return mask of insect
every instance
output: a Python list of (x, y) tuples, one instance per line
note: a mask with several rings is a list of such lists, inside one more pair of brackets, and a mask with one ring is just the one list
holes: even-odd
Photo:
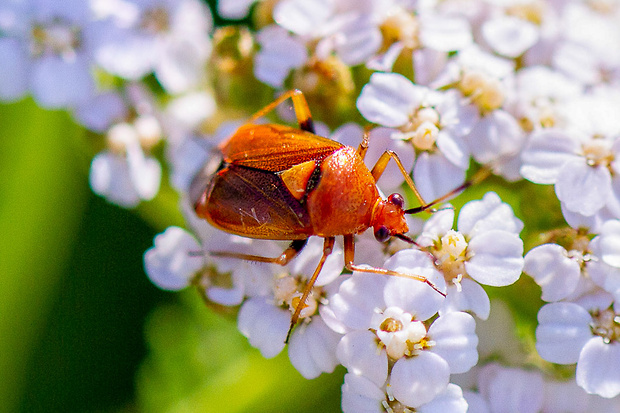
[[(323, 252), (315, 271), (308, 280), (292, 317), (287, 339), (295, 325), (316, 280), (333, 248), (336, 236), (344, 236), (344, 265), (348, 270), (406, 277), (426, 283), (440, 294), (445, 295), (428, 279), (419, 275), (402, 274), (391, 270), (354, 264), (354, 236), (372, 227), (376, 239), (381, 242), (396, 237), (413, 244), (413, 240), (405, 234), (409, 231), (404, 215), (421, 212), (446, 199), (470, 185), (471, 181), (429, 204), (425, 202), (396, 153), (386, 150), (370, 171), (363, 162), (368, 146), (368, 133), (357, 149), (320, 136), (316, 135), (309, 107), (301, 91), (292, 89), (258, 112), (219, 147), (223, 159), (217, 171), (210, 176), (199, 174), (192, 184), (193, 201), (196, 213), (215, 227), (230, 233), (249, 238), (292, 241), (290, 245), (280, 256), (274, 258), (231, 252), (213, 252), (214, 255), (286, 265), (302, 250), (311, 236), (324, 237)], [(391, 159), (395, 162), (420, 203), (417, 208), (405, 209), (403, 197), (397, 192), (382, 200), (376, 185)], [(290, 97), (300, 129), (276, 124), (258, 124), (254, 122)]]

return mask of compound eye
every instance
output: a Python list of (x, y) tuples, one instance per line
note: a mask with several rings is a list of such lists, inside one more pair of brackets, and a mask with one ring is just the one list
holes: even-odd
[(397, 206), (402, 209), (404, 208), (404, 199), (401, 195), (397, 193), (392, 193), (388, 198), (388, 202), (392, 203), (393, 205)]
[(388, 240), (389, 236), (390, 236), (388, 228), (385, 226), (380, 226), (374, 233), (376, 240), (380, 242), (384, 242)]

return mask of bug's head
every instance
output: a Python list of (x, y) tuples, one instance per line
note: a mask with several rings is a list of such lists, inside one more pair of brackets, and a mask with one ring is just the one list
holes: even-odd
[(399, 236), (408, 232), (408, 226), (405, 218), (404, 201), (403, 197), (397, 193), (393, 193), (385, 200), (380, 200), (377, 204), (374, 211), (372, 224), (375, 237), (379, 242), (384, 242), (393, 236)]

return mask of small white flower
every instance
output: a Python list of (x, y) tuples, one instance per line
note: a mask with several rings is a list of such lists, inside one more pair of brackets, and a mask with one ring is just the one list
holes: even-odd
[(188, 286), (197, 273), (204, 265), (204, 260), (201, 248), (197, 241), (190, 233), (183, 229), (178, 227), (169, 227), (165, 232), (156, 236), (154, 240), (154, 246), (145, 252), (144, 257), (144, 264), (147, 275), (152, 282), (159, 287), (166, 290), (179, 290)]
[(618, 321), (620, 317), (610, 305), (611, 297), (602, 295), (592, 302), (582, 301), (586, 307), (575, 303), (553, 303), (543, 306), (538, 314), (539, 325), (536, 332), (538, 353), (546, 360), (562, 364), (570, 364), (577, 363), (576, 378), (577, 384), (589, 393), (597, 394), (606, 398), (611, 398), (620, 394), (620, 372), (614, 367), (620, 363), (620, 346), (618, 339), (620, 330)]
[(567, 119), (566, 127), (562, 129), (556, 128), (538, 131), (533, 133), (528, 144), (522, 154), (523, 165), (520, 173), (530, 181), (541, 184), (554, 184), (558, 198), (566, 209), (587, 216), (593, 216), (607, 204), (620, 198), (618, 179), (614, 160), (620, 152), (620, 140), (615, 139), (620, 133), (620, 124), (615, 117), (609, 118), (611, 113), (620, 109), (620, 100), (609, 98), (600, 98), (591, 96), (576, 99), (565, 106), (563, 114)]
[(200, 83), (204, 78), (204, 66), (211, 50), (209, 34), (212, 24), (209, 9), (200, 2), (195, 0), (144, 2), (129, 0), (118, 0), (108, 4), (104, 1), (95, 2), (95, 9), (99, 18), (110, 24), (102, 35), (102, 41), (95, 54), (96, 60), (105, 70), (127, 79), (136, 80), (152, 72), (167, 91), (174, 94), (184, 92)]
[[(475, 322), (469, 314), (458, 312), (448, 313), (435, 320), (428, 329), (424, 322), (437, 311), (442, 297), (422, 283), (400, 277), (384, 277), (363, 273), (355, 273), (352, 277), (342, 283), (338, 292), (332, 297), (330, 306), (349, 331), (342, 339), (338, 347), (338, 359), (351, 372), (365, 377), (380, 387), (387, 379), (389, 391), (400, 403), (415, 407), (427, 403), (444, 390), (448, 383), (450, 373), (466, 372), (477, 362)], [(384, 264), (386, 268), (425, 276), (434, 282), (437, 275), (426, 253), (410, 249), (398, 252)]]
[(537, 27), (533, 24), (525, 20), (511, 16), (500, 16), (485, 21), (482, 26), (482, 33), (485, 40), (490, 46), (495, 51), (501, 55), (512, 58), (518, 57), (537, 42), (539, 33)]
[(460, 387), (454, 384), (448, 384), (444, 391), (439, 394), (431, 401), (422, 405), (408, 406), (396, 399), (391, 395), (390, 388), (376, 384), (364, 377), (351, 373), (347, 373), (344, 378), (344, 383), (342, 387), (342, 409), (344, 413), (377, 413), (403, 411), (407, 411), (411, 408), (415, 409), (414, 411), (422, 413), (464, 413), (468, 411), (468, 406)]
[(93, 158), (89, 177), (92, 190), (112, 202), (125, 207), (134, 207), (142, 200), (149, 200), (155, 197), (159, 189), (162, 171), (159, 161), (145, 153), (144, 147), (151, 148), (161, 139), (161, 131), (155, 118), (150, 116), (137, 117), (132, 124), (124, 122), (119, 123), (110, 128), (107, 135), (109, 149), (100, 153)]
[(55, 109), (73, 106), (85, 101), (95, 94), (95, 83), (91, 74), (93, 64), (92, 56), (100, 38), (96, 26), (93, 22), (88, 2), (77, 0), (72, 0), (61, 3), (51, 1), (27, 2), (5, 6), (6, 19), (12, 21), (0, 38), (0, 99), (13, 100), (20, 98), (29, 90), (38, 104), (49, 109)]
[(477, 112), (473, 106), (467, 104), (454, 93), (442, 93), (414, 84), (402, 75), (391, 73), (375, 73), (364, 87), (357, 101), (357, 107), (365, 118), (373, 122), (389, 127), (397, 128), (398, 132), (393, 133), (392, 138), (410, 141), (418, 152), (422, 152), (418, 158), (414, 170), (414, 180), (419, 184), (418, 189), (424, 198), (435, 199), (461, 184), (465, 178), (465, 172), (469, 165), (469, 151), (463, 137), (471, 131), (478, 118)]
[(542, 299), (549, 302), (558, 301), (567, 297), (575, 291), (579, 282), (581, 275), (581, 266), (583, 262), (583, 254), (578, 252), (570, 253), (560, 245), (554, 244), (544, 244), (534, 248), (527, 253), (525, 259), (524, 272), (533, 277), (537, 284), (541, 285), (542, 291)]
[(512, 284), (519, 278), (523, 265), (523, 243), (518, 235), (524, 225), (514, 215), (510, 206), (506, 204), (494, 193), (490, 192), (480, 201), (471, 201), (462, 208), (457, 223), (457, 231), (452, 230), (454, 211), (448, 208), (436, 212), (426, 223), (422, 233), (417, 240), (418, 244), (426, 248), (433, 254), (437, 268), (441, 271), (448, 284), (448, 293), (442, 311), (459, 310), (471, 310), (484, 320), (489, 314), (489, 300), (485, 292), (476, 282), (487, 285), (500, 286)]

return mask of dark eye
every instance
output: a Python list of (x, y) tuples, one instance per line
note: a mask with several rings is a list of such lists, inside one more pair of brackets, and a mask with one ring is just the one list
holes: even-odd
[(383, 242), (387, 241), (390, 235), (389, 232), (388, 228), (385, 226), (380, 226), (374, 233), (375, 237), (379, 242)]
[(404, 206), (404, 201), (403, 197), (400, 194), (396, 193), (392, 193), (388, 198), (388, 202), (392, 203), (392, 204), (401, 208), (401, 210)]

